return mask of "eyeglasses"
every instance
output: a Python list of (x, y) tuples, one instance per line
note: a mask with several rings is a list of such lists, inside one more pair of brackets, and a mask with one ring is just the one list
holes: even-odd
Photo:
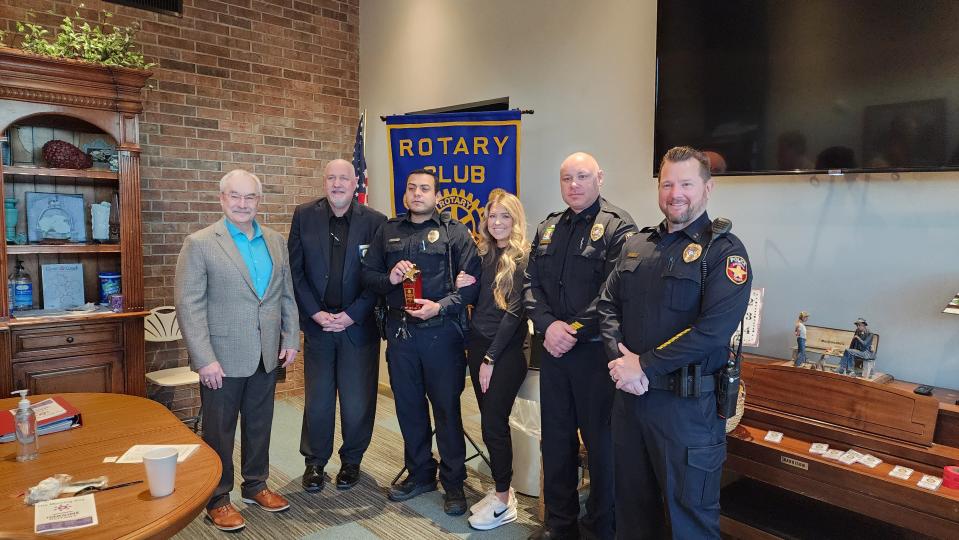
[(257, 201), (261, 196), (257, 194), (251, 194), (243, 195), (233, 192), (228, 193), (228, 197), (231, 202), (238, 203), (242, 200), (243, 201), (250, 203)]

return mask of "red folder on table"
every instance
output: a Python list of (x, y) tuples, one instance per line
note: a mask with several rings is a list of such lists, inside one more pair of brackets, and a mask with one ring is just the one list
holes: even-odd
[[(37, 430), (39, 435), (67, 430), (82, 425), (81, 413), (72, 405), (60, 396), (54, 396), (32, 404), (31, 406), (37, 417)], [(16, 408), (8, 411), (0, 411), (0, 443), (15, 441), (15, 420)]]

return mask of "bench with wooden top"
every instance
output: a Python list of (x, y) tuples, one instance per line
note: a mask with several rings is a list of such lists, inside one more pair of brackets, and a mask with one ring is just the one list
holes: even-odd
[[(806, 363), (815, 369), (835, 371), (844, 352), (848, 348), (855, 334), (855, 330), (848, 330), (806, 325), (807, 330), (806, 353)], [(873, 332), (874, 337), (872, 341), (871, 348), (873, 355), (873, 359), (864, 361), (859, 359), (854, 359), (857, 365), (861, 363), (862, 375), (867, 379), (873, 379), (872, 374), (880, 337), (878, 333)], [(798, 353), (798, 347), (792, 346), (792, 357), (794, 362)], [(819, 355), (818, 360), (810, 357), (813, 355)], [(826, 361), (834, 357), (835, 361)]]

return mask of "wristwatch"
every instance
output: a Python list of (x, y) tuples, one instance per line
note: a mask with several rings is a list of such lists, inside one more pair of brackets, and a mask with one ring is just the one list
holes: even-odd
[(493, 366), (495, 365), (495, 361), (492, 357), (487, 354), (487, 355), (484, 356), (483, 360), (483, 364), (490, 365), (488, 366)]

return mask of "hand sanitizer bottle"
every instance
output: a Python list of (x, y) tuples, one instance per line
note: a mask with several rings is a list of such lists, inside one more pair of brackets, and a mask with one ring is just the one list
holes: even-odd
[(18, 446), (16, 460), (20, 462), (35, 460), (38, 456), (38, 444), (37, 423), (35, 413), (30, 407), (30, 403), (26, 396), (29, 390), (19, 390), (11, 393), (14, 394), (20, 394), (21, 398), (15, 416), (15, 433)]

